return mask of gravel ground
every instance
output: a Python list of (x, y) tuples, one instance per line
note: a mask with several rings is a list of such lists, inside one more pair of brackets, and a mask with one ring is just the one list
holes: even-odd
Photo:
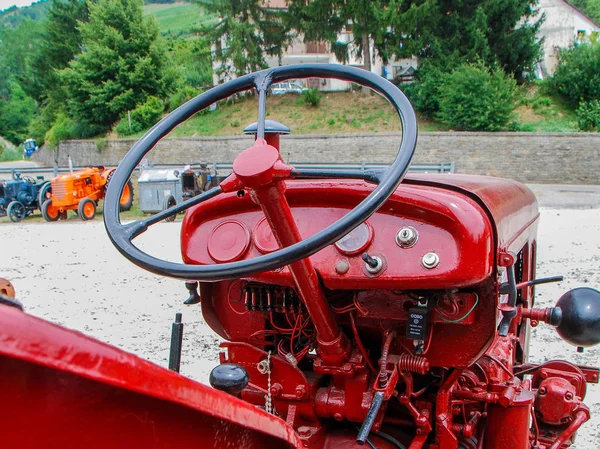
[[(218, 338), (204, 322), (198, 307), (183, 308), (182, 301), (188, 296), (182, 282), (159, 277), (141, 270), (124, 259), (110, 243), (100, 220), (86, 223), (76, 221), (51, 224), (25, 221), (17, 225), (10, 223), (0, 224), (0, 276), (12, 280), (27, 312), (84, 333), (136, 354), (162, 366), (167, 366), (170, 326), (176, 312), (182, 311), (185, 324), (182, 373), (205, 383), (211, 368), (218, 362)], [(538, 306), (551, 306), (566, 290), (579, 286), (600, 287), (600, 209), (563, 209), (543, 208), (538, 241), (538, 277), (565, 274), (565, 282), (537, 287)], [(575, 363), (592, 365), (600, 363), (600, 349), (592, 349), (580, 354), (560, 339), (552, 329), (541, 324), (533, 333), (530, 360), (537, 363), (562, 357)], [(137, 240), (139, 246), (156, 256), (179, 262), (179, 224), (160, 223)], [(586, 401), (592, 412), (592, 418), (579, 433), (576, 448), (581, 449), (598, 449), (600, 445), (600, 388), (596, 385), (590, 385)]]

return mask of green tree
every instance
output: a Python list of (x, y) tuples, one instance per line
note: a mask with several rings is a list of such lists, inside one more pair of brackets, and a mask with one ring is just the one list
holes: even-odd
[(21, 22), (19, 26), (15, 29), (7, 27), (0, 27), (0, 95), (8, 93), (7, 88), (15, 79), (22, 89), (29, 95), (34, 97), (37, 90), (35, 78), (35, 60), (40, 44), (44, 38), (44, 27), (42, 22), (27, 19)]
[(577, 7), (581, 9), (584, 13), (597, 23), (600, 23), (600, 0), (572, 0), (571, 2)]
[[(364, 0), (348, 0), (343, 2), (328, 0), (313, 0), (308, 2), (304, 0), (289, 0), (287, 22), (303, 35), (304, 42), (323, 41), (327, 43), (340, 62), (347, 63), (350, 55), (350, 50), (354, 50), (358, 57), (362, 58), (365, 69), (370, 70), (372, 57), (369, 43), (373, 42), (375, 50), (386, 61), (390, 53), (387, 47), (389, 35), (383, 13), (390, 2), (379, 0), (370, 1)], [(352, 31), (353, 41), (347, 42), (340, 42), (339, 33)]]
[(163, 97), (174, 87), (175, 75), (168, 61), (164, 45), (158, 34), (158, 28), (152, 17), (143, 18), (141, 0), (101, 0), (89, 4), (89, 23), (80, 23), (83, 51), (58, 75), (64, 85), (68, 101), (68, 109), (83, 130), (87, 128), (89, 132), (99, 133), (107, 129), (126, 112), (145, 102), (151, 96)]
[(221, 63), (217, 72), (222, 78), (234, 74), (239, 76), (247, 73), (256, 71), (267, 67), (265, 56), (281, 58), (284, 51), (289, 43), (290, 37), (288, 30), (282, 19), (284, 11), (267, 7), (262, 0), (193, 0), (210, 14), (215, 14), (220, 18), (216, 24), (204, 25), (197, 31), (216, 46), (215, 59)]
[(449, 74), (444, 81), (438, 92), (439, 112), (436, 117), (442, 122), (460, 130), (476, 130), (495, 131), (505, 128), (508, 123), (515, 105), (516, 84), (513, 78), (509, 77), (500, 68), (490, 70), (481, 64), (466, 64), (460, 66)]
[(600, 40), (594, 40), (576, 44), (569, 48), (560, 52), (558, 56), (558, 65), (553, 78), (553, 84), (558, 92), (565, 96), (573, 106), (578, 105), (580, 101), (585, 101), (600, 100)]
[(531, 73), (541, 54), (541, 47), (536, 35), (543, 18), (535, 19), (537, 0), (390, 0), (389, 4), (382, 14), (385, 23), (389, 24), (389, 34), (386, 40), (388, 50), (400, 57), (409, 57), (417, 55), (420, 65), (425, 61), (446, 69), (452, 69), (464, 63), (482, 62), (489, 67), (500, 66), (506, 73), (511, 74), (518, 80), (523, 79), (526, 73)]
[(23, 89), (16, 81), (11, 81), (9, 88), (10, 92), (5, 100), (0, 100), (0, 135), (4, 137), (15, 145), (21, 144), (27, 137), (28, 126), (32, 119), (36, 109), (35, 103), (33, 99), (27, 95)]
[(78, 24), (88, 21), (88, 6), (84, 0), (52, 0), (48, 13), (44, 35), (44, 39), (39, 42), (39, 50), (34, 61), (34, 74), (37, 91), (32, 93), (39, 102), (48, 98), (53, 92), (61, 89), (56, 71), (63, 70), (80, 50), (82, 43), (81, 33)]

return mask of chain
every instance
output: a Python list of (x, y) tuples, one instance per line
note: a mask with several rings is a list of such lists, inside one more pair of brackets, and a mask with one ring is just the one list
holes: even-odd
[(271, 383), (271, 362), (270, 364), (271, 351), (268, 351), (267, 362), (267, 367), (266, 371), (267, 375), (267, 393), (265, 396), (265, 408), (266, 412), (272, 414), (273, 412), (272, 406)]

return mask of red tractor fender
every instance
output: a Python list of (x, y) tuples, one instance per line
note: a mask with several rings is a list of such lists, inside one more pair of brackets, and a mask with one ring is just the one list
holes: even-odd
[(79, 333), (28, 315), (17, 308), (0, 305), (0, 394), (5, 412), (0, 420), (3, 448), (85, 448), (92, 449), (149, 447), (158, 448), (302, 448), (302, 443), (291, 427), (282, 420), (250, 404)]

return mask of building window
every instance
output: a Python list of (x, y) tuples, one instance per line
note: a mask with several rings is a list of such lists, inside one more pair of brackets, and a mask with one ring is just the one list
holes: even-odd
[(304, 45), (306, 45), (306, 52), (310, 54), (322, 54), (327, 53), (327, 46), (325, 42), (321, 41), (311, 41), (313, 42), (308, 42)]

